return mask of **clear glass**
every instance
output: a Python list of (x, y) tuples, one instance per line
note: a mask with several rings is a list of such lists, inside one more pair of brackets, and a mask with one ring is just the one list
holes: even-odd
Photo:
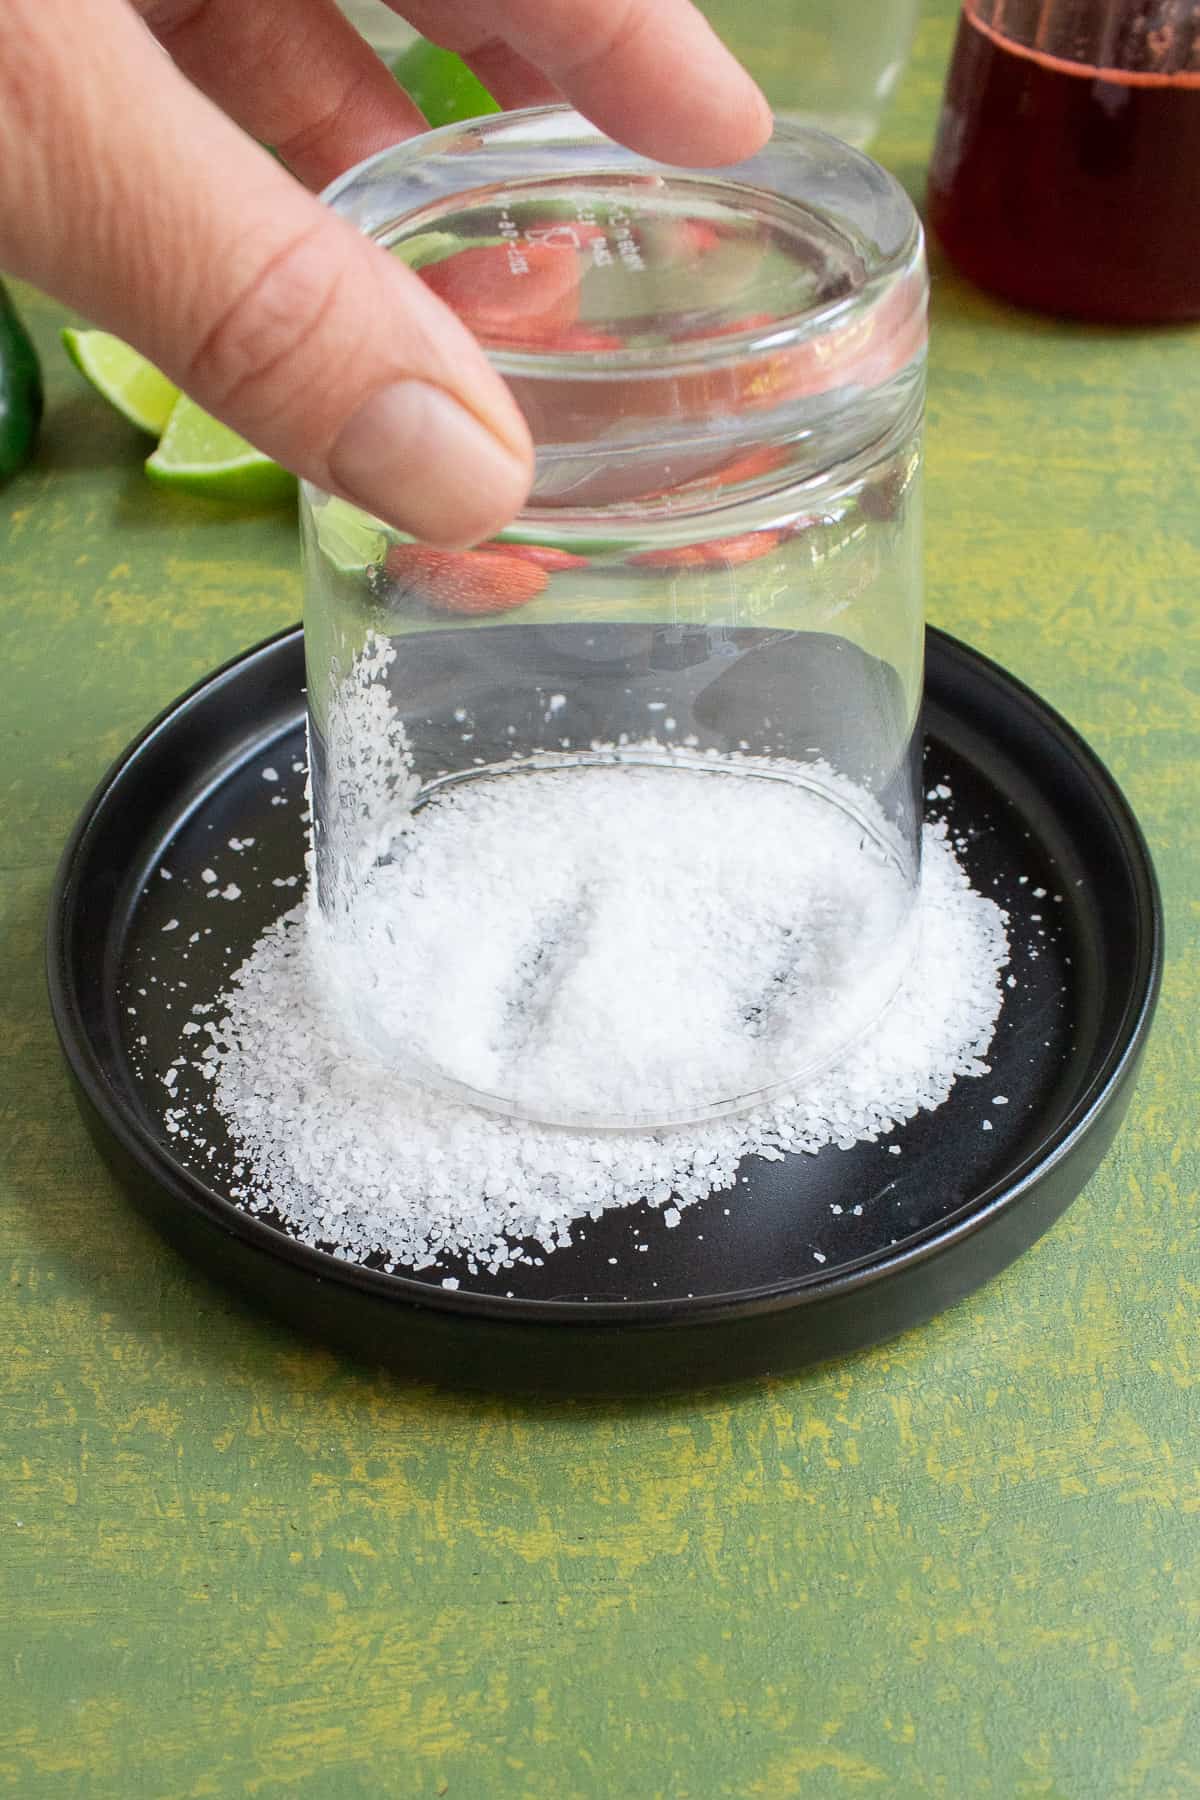
[[(332, 205), (413, 267), (474, 327), (518, 396), (537, 443), (537, 478), (529, 507), (498, 543), (458, 554), (430, 550), (309, 486), (302, 497), (315, 860), (325, 968), (358, 1034), (382, 1059), (464, 1099), (529, 1118), (598, 1128), (674, 1124), (738, 1110), (828, 1064), (878, 1019), (910, 954), (919, 866), (919, 740), (923, 636), (919, 488), (926, 294), (921, 230), (905, 193), (870, 160), (829, 137), (782, 125), (758, 158), (722, 172), (668, 170), (614, 145), (567, 108), (545, 108), (433, 133), (365, 163), (329, 190)], [(495, 804), (567, 822), (539, 845), (531, 900), (529, 844), (466, 872), (426, 863), (455, 806), (486, 810)], [(686, 1005), (654, 1007), (656, 984), (703, 905), (711, 916)], [(559, 1052), (592, 1006), (598, 1038), (624, 1047), (591, 1070)], [(716, 997), (737, 991), (738, 1018), (718, 1017)], [(630, 806), (627, 828), (611, 827), (613, 796)], [(497, 944), (512, 945), (495, 1002)], [(464, 950), (462, 919), (478, 925)]]
[(824, 129), (860, 148), (871, 143), (907, 62), (916, 26), (918, 0), (753, 0), (700, 0), (700, 10), (758, 81), (777, 115), (790, 121)]
[(1007, 299), (1054, 314), (1123, 324), (1200, 318), (1200, 0), (967, 0), (961, 17), (929, 179), (930, 223), (963, 274)]

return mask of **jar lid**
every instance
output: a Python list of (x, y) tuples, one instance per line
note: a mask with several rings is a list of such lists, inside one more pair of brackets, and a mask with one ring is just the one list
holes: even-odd
[(530, 424), (539, 456), (533, 505), (592, 507), (664, 498), (671, 507), (693, 503), (713, 486), (753, 484), (787, 466), (789, 479), (841, 459), (855, 441), (877, 440), (890, 408), (910, 405), (923, 358), (927, 291), (920, 224), (904, 190), (872, 160), (821, 132), (779, 124), (767, 148), (743, 164), (711, 171), (661, 165), (617, 145), (570, 108), (554, 105), (428, 133), (386, 151), (344, 175), (327, 190), (325, 200), (413, 269), (470, 326), (511, 386)]

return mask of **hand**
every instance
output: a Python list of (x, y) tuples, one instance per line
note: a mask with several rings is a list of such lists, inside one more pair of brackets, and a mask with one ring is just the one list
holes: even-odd
[[(528, 494), (533, 456), (523, 417), (472, 337), (416, 276), (322, 206), (253, 140), (271, 143), (300, 180), (318, 188), (357, 160), (424, 128), (423, 120), (384, 67), (328, 0), (54, 0), (6, 0), (0, 80), (0, 266), (30, 279), (136, 346), (196, 400), (283, 464), (418, 536), (447, 547), (473, 543), (507, 524)], [(702, 166), (754, 153), (771, 127), (764, 99), (686, 0), (411, 0), (406, 16), (464, 58), (505, 106), (566, 96), (603, 129), (656, 158)]]

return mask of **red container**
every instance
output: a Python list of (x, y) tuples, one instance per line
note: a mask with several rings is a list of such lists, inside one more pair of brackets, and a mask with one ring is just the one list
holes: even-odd
[(1200, 318), (1200, 0), (965, 0), (930, 175), (929, 223), (954, 262), (970, 279), (1008, 300), (1051, 313), (1099, 321), (1150, 322)]

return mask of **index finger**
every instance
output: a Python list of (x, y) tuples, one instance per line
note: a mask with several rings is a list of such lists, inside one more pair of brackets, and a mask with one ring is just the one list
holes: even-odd
[(509, 53), (536, 67), (598, 127), (631, 148), (660, 160), (693, 166), (712, 166), (741, 160), (761, 148), (771, 131), (771, 114), (761, 91), (688, 0), (387, 0), (427, 36), (485, 71), (493, 84)]

